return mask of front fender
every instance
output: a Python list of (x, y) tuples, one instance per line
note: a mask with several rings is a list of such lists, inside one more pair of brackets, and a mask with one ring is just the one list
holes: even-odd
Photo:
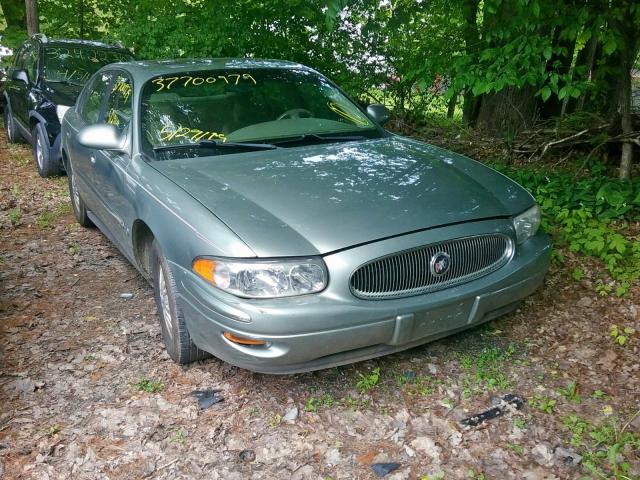
[(133, 236), (133, 225), (138, 219), (147, 225), (158, 242), (168, 260), (189, 269), (195, 257), (206, 255), (247, 258), (255, 258), (256, 254), (227, 226), (185, 191), (156, 170), (138, 155), (128, 165), (136, 185), (126, 185), (127, 195), (132, 195), (132, 203), (135, 207), (135, 215), (130, 226), (132, 246), (134, 241)]

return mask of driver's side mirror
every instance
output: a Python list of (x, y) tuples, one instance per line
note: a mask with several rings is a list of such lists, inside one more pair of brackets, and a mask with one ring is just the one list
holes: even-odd
[(381, 125), (385, 124), (389, 120), (391, 116), (391, 112), (384, 105), (380, 104), (372, 104), (367, 107), (367, 112), (370, 117), (376, 122)]
[(29, 79), (26, 70), (20, 69), (18, 69), (13, 71), (12, 76), (12, 80), (19, 81), (20, 81), (26, 84), (29, 84)]
[(111, 124), (102, 123), (88, 126), (81, 129), (77, 135), (77, 140), (81, 146), (93, 149), (101, 150), (124, 151), (126, 138), (125, 136), (121, 134), (115, 126)]

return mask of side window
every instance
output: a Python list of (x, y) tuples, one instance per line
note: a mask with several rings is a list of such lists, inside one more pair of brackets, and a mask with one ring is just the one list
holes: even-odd
[(38, 56), (38, 51), (37, 47), (31, 46), (26, 53), (25, 60), (25, 64), (24, 68), (26, 69), (29, 79), (32, 83), (36, 81), (36, 77)]
[(132, 108), (132, 87), (130, 79), (125, 75), (121, 73), (117, 73), (110, 89), (110, 94), (107, 102), (106, 115), (106, 122), (116, 126), (120, 133), (124, 133), (128, 128), (131, 120)]
[(79, 112), (82, 117), (87, 123), (92, 124), (98, 123), (102, 119), (101, 114), (103, 104), (109, 91), (108, 89), (111, 82), (111, 72), (101, 72), (95, 76), (84, 94), (82, 103), (80, 106)]
[(25, 68), (24, 67), (24, 55), (27, 50), (27, 45), (23, 45), (15, 55), (14, 62), (13, 66), (16, 70)]

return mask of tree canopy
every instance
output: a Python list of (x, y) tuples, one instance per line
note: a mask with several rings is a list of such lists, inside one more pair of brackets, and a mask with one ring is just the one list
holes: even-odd
[[(288, 59), (305, 63), (324, 72), (357, 98), (382, 101), (420, 118), (434, 105), (445, 106), (451, 116), (461, 107), (466, 125), (481, 127), (508, 138), (540, 119), (561, 117), (577, 112), (588, 112), (606, 120), (614, 135), (628, 135), (634, 131), (630, 112), (631, 74), (640, 49), (640, 4), (631, 0), (265, 0), (170, 0), (163, 2), (147, 0), (39, 0), (41, 30), (51, 36), (123, 41), (140, 58), (247, 56)], [(17, 44), (24, 36), (25, 9), (22, 0), (1, 0), (1, 4), (6, 30), (4, 43)], [(630, 176), (633, 142), (625, 141), (622, 148), (621, 177)]]

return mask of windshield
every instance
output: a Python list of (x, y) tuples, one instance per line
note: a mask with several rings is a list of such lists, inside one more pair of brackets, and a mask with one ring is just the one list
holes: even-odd
[[(207, 139), (227, 143), (255, 142), (268, 143), (279, 139), (309, 135), (358, 135), (368, 137), (380, 136), (378, 129), (362, 111), (322, 76), (304, 69), (236, 69), (182, 73), (154, 78), (145, 85), (142, 97), (142, 134), (147, 146), (156, 149), (171, 150), (170, 145), (181, 146), (195, 145)], [(219, 149), (221, 153), (233, 153), (232, 149)], [(181, 153), (174, 152), (173, 156), (186, 156), (183, 148)], [(193, 151), (188, 155), (200, 155)]]
[(54, 82), (63, 82), (76, 83), (81, 85), (85, 83), (91, 75), (103, 66), (111, 63), (123, 61), (129, 61), (134, 58), (126, 51), (95, 47), (50, 46), (45, 48), (44, 59), (44, 67), (43, 71), (45, 81)]

